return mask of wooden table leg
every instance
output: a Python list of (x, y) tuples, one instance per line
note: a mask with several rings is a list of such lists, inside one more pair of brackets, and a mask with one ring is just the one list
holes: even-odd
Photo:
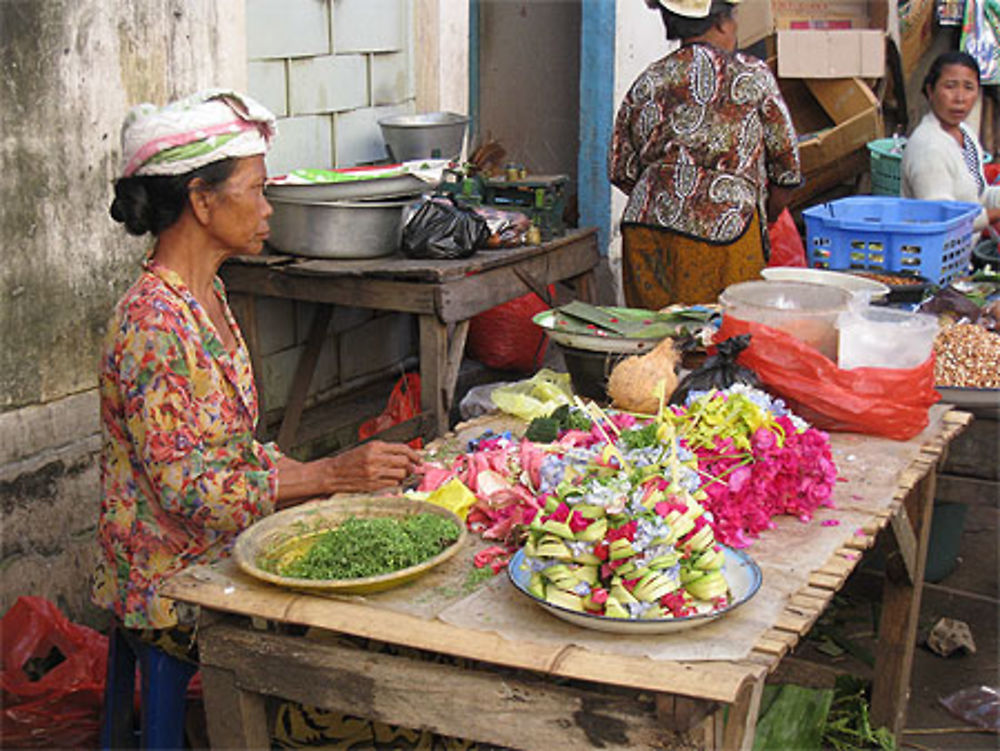
[(577, 297), (581, 301), (597, 304), (596, 293), (595, 273), (591, 270), (569, 280), (574, 285)]
[[(260, 378), (263, 371), (260, 356), (260, 340), (257, 311), (256, 296), (251, 294), (235, 292), (228, 296), (229, 306), (238, 324), (248, 348), (251, 361), (251, 365), (256, 378)], [(258, 387), (258, 410), (260, 417), (256, 430), (257, 438), (263, 440), (266, 433), (266, 423), (265, 418), (267, 405), (263, 388)]]
[(419, 320), (420, 348), (421, 409), (425, 413), (434, 415), (437, 435), (444, 435), (450, 428), (449, 418), (469, 327), (469, 320), (457, 322), (449, 333), (448, 324), (442, 324), (435, 315), (420, 315)]
[(284, 416), (278, 433), (277, 442), (282, 450), (287, 451), (292, 448), (319, 356), (321, 352), (332, 315), (333, 305), (317, 304), (305, 346), (297, 365), (286, 403)]
[[(929, 472), (912, 488), (902, 502), (911, 523), (916, 546), (915, 555), (909, 556), (903, 551), (907, 546), (904, 535), (893, 533), (890, 539), (879, 629), (871, 709), (873, 726), (878, 727), (885, 726), (898, 737), (905, 725), (916, 636), (936, 482), (935, 472), (932, 466)], [(910, 558), (910, 566), (889, 566), (889, 558)]]
[(419, 324), (421, 397), (421, 411), (434, 416), (437, 435), (443, 435), (448, 432), (449, 424), (448, 414), (445, 409), (445, 388), (448, 360), (448, 348), (447, 325), (443, 323), (434, 315), (419, 315)]
[(750, 751), (754, 744), (756, 724), (765, 682), (765, 675), (762, 671), (756, 678), (748, 678), (740, 688), (736, 698), (730, 707), (722, 741), (722, 748), (728, 751)]
[(271, 749), (266, 712), (266, 698), (261, 694), (242, 690), (236, 685), (234, 674), (228, 670), (202, 665), (201, 670), (204, 703), (211, 747), (219, 749)]

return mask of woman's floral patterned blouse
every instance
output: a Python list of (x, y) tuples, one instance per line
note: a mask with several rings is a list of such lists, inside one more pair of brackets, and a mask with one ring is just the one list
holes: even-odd
[(787, 188), (800, 185), (802, 177), (795, 129), (775, 79), (765, 63), (749, 55), (727, 53), (707, 44), (696, 43), (684, 46), (648, 67), (632, 85), (617, 114), (609, 157), (609, 180), (629, 196), (622, 221), (662, 227), (709, 242), (727, 244), (742, 236), (756, 209), (764, 220), (768, 181)]
[(215, 279), (215, 289), (238, 344), (232, 353), (226, 350), (207, 315), (177, 273), (148, 260), (143, 274), (120, 301), (108, 327), (100, 369), (100, 394), (103, 443), (101, 458), (102, 505), (98, 533), (101, 555), (91, 591), (95, 604), (113, 610), (127, 628), (167, 628), (177, 623), (174, 602), (157, 594), (165, 576), (194, 564), (211, 562), (225, 555), (238, 533), (258, 519), (273, 512), (277, 491), (276, 463), (281, 456), (274, 444), (262, 444), (253, 439), (259, 408), (248, 351), (226, 301), (221, 280)]

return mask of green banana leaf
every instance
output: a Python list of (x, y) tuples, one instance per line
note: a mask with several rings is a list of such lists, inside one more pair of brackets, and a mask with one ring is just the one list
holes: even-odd
[(762, 710), (758, 723), (753, 749), (757, 751), (819, 751), (823, 749), (822, 740), (824, 729), (834, 694), (833, 689), (810, 689), (790, 684), (776, 686), (765, 686), (765, 692), (762, 698)]
[(554, 324), (568, 334), (603, 335), (627, 338), (650, 339), (661, 339), (668, 336), (675, 336), (696, 330), (707, 324), (716, 312), (708, 308), (696, 306), (666, 313), (642, 309), (608, 306), (596, 306), (580, 301), (574, 301), (554, 309), (555, 319)]

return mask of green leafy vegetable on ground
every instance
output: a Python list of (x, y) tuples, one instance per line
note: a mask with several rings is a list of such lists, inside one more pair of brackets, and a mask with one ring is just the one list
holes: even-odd
[(385, 517), (364, 519), (351, 517), (336, 528), (322, 534), (305, 554), (277, 571), (280, 575), (294, 578), (325, 580), (355, 579), (390, 573), (419, 564), (435, 556), (458, 539), (460, 531), (457, 525), (449, 519), (430, 513), (421, 513), (401, 518)]

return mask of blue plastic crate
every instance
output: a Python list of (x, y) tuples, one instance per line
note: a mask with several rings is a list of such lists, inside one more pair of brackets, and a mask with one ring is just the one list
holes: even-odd
[(972, 223), (981, 208), (978, 204), (946, 201), (927, 201), (885, 196), (854, 196), (828, 202), (803, 210), (807, 237), (807, 250), (810, 266), (823, 269), (840, 270), (856, 269), (861, 270), (901, 272), (924, 277), (936, 284), (945, 285), (965, 270), (969, 263), (973, 245)]

